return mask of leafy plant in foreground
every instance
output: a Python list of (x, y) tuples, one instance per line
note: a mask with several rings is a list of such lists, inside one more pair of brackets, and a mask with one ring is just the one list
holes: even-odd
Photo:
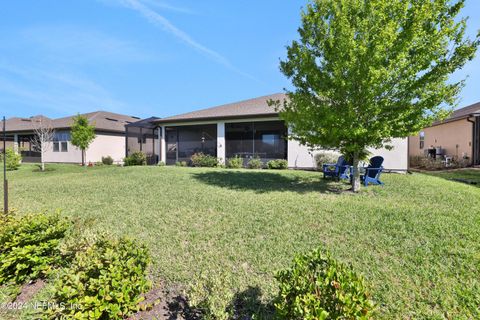
[(292, 268), (278, 272), (275, 276), (279, 283), (279, 292), (278, 301), (275, 305), (278, 315), (283, 319), (294, 320), (341, 319), (371, 319), (374, 306), (362, 277), (356, 274), (351, 267), (343, 264), (334, 259), (329, 253), (321, 250), (316, 250), (296, 257)]

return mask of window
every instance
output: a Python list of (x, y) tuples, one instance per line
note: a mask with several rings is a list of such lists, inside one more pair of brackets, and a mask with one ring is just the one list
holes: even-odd
[(68, 141), (70, 141), (70, 133), (68, 132), (56, 132), (53, 139), (53, 152), (68, 152)]
[(420, 149), (424, 149), (425, 139), (425, 132), (423, 131), (421, 131), (419, 135), (419, 147)]

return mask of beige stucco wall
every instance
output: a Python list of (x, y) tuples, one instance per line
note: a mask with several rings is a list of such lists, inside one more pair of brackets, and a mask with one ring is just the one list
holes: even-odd
[[(408, 169), (408, 139), (397, 138), (392, 140), (392, 142), (388, 144), (394, 147), (391, 151), (384, 148), (376, 149), (369, 149), (371, 156), (384, 156), (384, 168), (391, 170), (397, 170), (402, 171)], [(293, 140), (289, 140), (288, 145), (288, 159), (289, 167), (296, 168), (315, 168), (316, 166), (314, 159), (314, 155), (322, 151), (311, 151), (306, 147), (302, 145), (297, 141)]]
[(95, 139), (87, 150), (86, 155), (87, 162), (92, 162), (92, 163), (101, 161), (101, 158), (105, 156), (111, 156), (116, 163), (122, 162), (125, 155), (125, 136), (121, 135), (117, 135), (97, 134)]
[(425, 134), (425, 139), (424, 148), (420, 150), (419, 135), (410, 137), (409, 150), (409, 156), (423, 156), (425, 151), (431, 146), (440, 147), (445, 150), (445, 154), (451, 156), (457, 156), (461, 159), (466, 154), (471, 160), (472, 154), (472, 124), (465, 119), (454, 121), (427, 128), (422, 130)]
[[(89, 147), (86, 152), (86, 163), (91, 162), (93, 163), (101, 161), (102, 156), (111, 156), (115, 162), (122, 162), (125, 155), (125, 136), (119, 134), (119, 135), (96, 133), (96, 137)], [(53, 152), (52, 143), (47, 144), (47, 151), (45, 154), (45, 162), (54, 163), (81, 163), (82, 159), (82, 155), (80, 149), (72, 145), (70, 141), (68, 141), (68, 152)]]

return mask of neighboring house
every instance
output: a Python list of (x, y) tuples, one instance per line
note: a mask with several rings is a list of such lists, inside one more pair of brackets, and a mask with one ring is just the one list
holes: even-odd
[(417, 135), (409, 138), (409, 156), (424, 156), (428, 155), (428, 149), (435, 149), (443, 156), (447, 156), (458, 159), (468, 159), (470, 164), (476, 165), (480, 165), (480, 102), (454, 111), (450, 117), (445, 120), (440, 122), (436, 122), (429, 127), (425, 128)]
[[(286, 139), (288, 135), (288, 129), (275, 110), (267, 104), (268, 99), (279, 100), (286, 98), (284, 94), (271, 95), (224, 105), (165, 118), (146, 121), (158, 128), (153, 134), (159, 137), (157, 152), (159, 158), (169, 166), (179, 161), (188, 161), (194, 153), (201, 152), (218, 157), (223, 164), (227, 158), (239, 156), (247, 160), (253, 157), (258, 157), (265, 161), (276, 159), (286, 159), (290, 168), (315, 168), (314, 153), (306, 147), (301, 145), (298, 141)], [(397, 170), (407, 170), (408, 160), (408, 146), (407, 139), (393, 139), (392, 144), (395, 148), (390, 151), (385, 149), (371, 150), (374, 155), (382, 155), (385, 159), (384, 165), (386, 169)], [(139, 146), (134, 146), (136, 139), (128, 140), (127, 149), (139, 150)]]
[[(54, 140), (47, 144), (47, 151), (44, 156), (44, 161), (51, 163), (82, 163), (82, 155), (81, 150), (71, 144), (70, 132), (74, 116), (55, 119), (51, 119), (43, 116), (36, 116), (28, 118), (10, 118), (6, 120), (7, 142), (7, 146), (13, 147), (16, 151), (22, 154), (23, 161), (28, 162), (40, 162), (40, 153), (32, 146), (31, 141), (34, 137), (34, 129), (40, 120), (45, 123), (49, 123), (55, 131), (55, 135)], [(122, 162), (125, 155), (125, 125), (138, 121), (140, 118), (102, 111), (83, 114), (89, 121), (89, 123), (95, 125), (95, 132), (96, 136), (94, 140), (86, 151), (86, 162), (96, 162), (101, 161), (102, 156), (111, 156), (115, 162)]]

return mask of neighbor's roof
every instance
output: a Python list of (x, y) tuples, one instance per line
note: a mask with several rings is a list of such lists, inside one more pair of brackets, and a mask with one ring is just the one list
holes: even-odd
[[(96, 130), (102, 131), (125, 132), (125, 125), (138, 121), (139, 117), (128, 116), (120, 114), (103, 111), (98, 111), (94, 112), (81, 114), (89, 119), (89, 123), (95, 125)], [(51, 119), (42, 115), (28, 118), (22, 118), (14, 117), (6, 120), (6, 132), (13, 132), (30, 131), (34, 130), (36, 123), (41, 120), (44, 121), (49, 122), (54, 129), (66, 129), (71, 127), (73, 123), (73, 118), (76, 116), (63, 117), (65, 118)]]
[(254, 117), (269, 116), (277, 115), (279, 113), (274, 110), (275, 109), (267, 104), (267, 100), (282, 100), (286, 98), (286, 94), (280, 93), (270, 95), (228, 104), (218, 106), (191, 112), (169, 117), (164, 118), (154, 121), (159, 124), (164, 123), (195, 121), (221, 119), (244, 118)]
[(432, 124), (432, 126), (434, 126), (439, 125), (443, 123), (450, 122), (467, 118), (473, 115), (480, 115), (480, 102), (473, 104), (453, 111), (451, 115), (449, 117), (442, 121), (437, 121)]

